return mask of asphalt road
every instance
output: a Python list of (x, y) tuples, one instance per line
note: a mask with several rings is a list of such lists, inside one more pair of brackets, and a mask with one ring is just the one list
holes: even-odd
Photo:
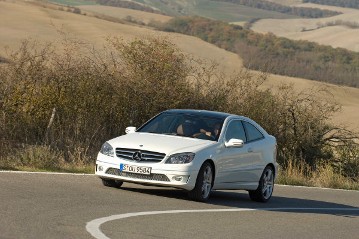
[(40, 174), (0, 172), (0, 238), (112, 238), (274, 238), (353, 238), (359, 239), (359, 191), (350, 191), (280, 186), (276, 185), (273, 197), (267, 204), (251, 202), (246, 191), (215, 191), (207, 203), (201, 203), (188, 200), (184, 192), (176, 189), (149, 187), (126, 183), (119, 189), (103, 187), (101, 181), (94, 175)]

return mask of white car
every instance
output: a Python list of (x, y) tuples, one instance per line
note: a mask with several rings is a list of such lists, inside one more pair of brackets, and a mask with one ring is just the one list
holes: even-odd
[(273, 191), (275, 176), (277, 172), (276, 153), (276, 138), (270, 135), (259, 125), (249, 118), (226, 113), (198, 110), (168, 110), (159, 114), (137, 129), (133, 127), (126, 128), (126, 135), (112, 139), (103, 144), (96, 161), (96, 174), (101, 178), (104, 185), (112, 187), (120, 187), (123, 182), (128, 182), (151, 185), (167, 186), (187, 190), (190, 198), (199, 201), (206, 201), (209, 197), (212, 190), (229, 190), (234, 189), (247, 190), (251, 199), (255, 201), (265, 202), (270, 199)]

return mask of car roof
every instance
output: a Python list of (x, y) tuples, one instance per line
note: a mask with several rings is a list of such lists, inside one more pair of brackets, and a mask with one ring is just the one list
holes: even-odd
[(185, 109), (170, 109), (163, 112), (169, 113), (184, 114), (188, 114), (201, 116), (206, 117), (212, 117), (224, 119), (230, 116), (238, 116), (231, 114), (222, 112), (203, 110)]

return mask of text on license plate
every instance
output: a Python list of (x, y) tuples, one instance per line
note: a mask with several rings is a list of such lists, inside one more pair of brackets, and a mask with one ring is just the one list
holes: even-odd
[(139, 166), (123, 164), (120, 164), (120, 171), (123, 172), (128, 172), (142, 174), (150, 174), (151, 172), (151, 167)]

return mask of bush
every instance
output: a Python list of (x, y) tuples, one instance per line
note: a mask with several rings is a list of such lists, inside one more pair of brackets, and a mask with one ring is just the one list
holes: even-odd
[[(328, 93), (323, 89), (297, 93), (291, 86), (284, 85), (278, 90), (262, 89), (261, 85), (266, 79), (266, 74), (254, 75), (245, 69), (230, 76), (218, 71), (216, 64), (192, 58), (183, 53), (167, 39), (159, 38), (138, 39), (128, 42), (115, 38), (110, 39), (104, 49), (96, 50), (80, 42), (65, 38), (60, 49), (50, 45), (40, 45), (36, 42), (24, 41), (21, 48), (8, 57), (9, 62), (0, 67), (0, 105), (1, 109), (0, 122), (0, 143), (5, 142), (7, 152), (1, 152), (0, 158), (3, 165), (14, 166), (10, 163), (13, 155), (21, 161), (13, 161), (20, 165), (30, 164), (39, 167), (56, 167), (58, 162), (85, 165), (93, 162), (102, 143), (123, 133), (126, 126), (139, 126), (157, 113), (170, 108), (185, 108), (215, 110), (248, 116), (264, 126), (266, 130), (277, 138), (279, 161), (284, 170), (290, 169), (290, 165), (304, 165), (313, 171), (322, 165), (331, 165), (335, 173), (356, 180), (358, 171), (357, 154), (347, 157), (348, 146), (356, 136), (344, 129), (329, 124), (328, 119), (340, 108), (335, 104), (317, 95)], [(19, 150), (18, 154), (14, 154), (14, 148)], [(339, 157), (340, 163), (335, 166)]]
[(157, 39), (137, 40), (127, 43), (118, 39), (110, 39), (106, 48), (101, 51), (94, 50), (79, 42), (65, 38), (62, 49), (55, 49), (53, 45), (42, 46), (35, 42), (24, 41), (21, 48), (9, 56), (10, 63), (0, 69), (0, 76), (2, 80), (0, 88), (0, 103), (2, 110), (2, 116), (0, 120), (0, 140), (5, 141), (12, 140), (27, 144), (43, 144), (48, 145), (63, 152), (66, 161), (71, 161), (71, 155), (81, 152), (83, 160), (92, 161), (102, 143), (108, 139), (123, 133), (126, 126), (142, 124), (151, 117), (163, 110), (170, 108), (196, 107), (196, 103), (193, 99), (194, 89), (188, 81), (189, 76), (195, 73), (188, 58), (171, 43), (164, 39)]

